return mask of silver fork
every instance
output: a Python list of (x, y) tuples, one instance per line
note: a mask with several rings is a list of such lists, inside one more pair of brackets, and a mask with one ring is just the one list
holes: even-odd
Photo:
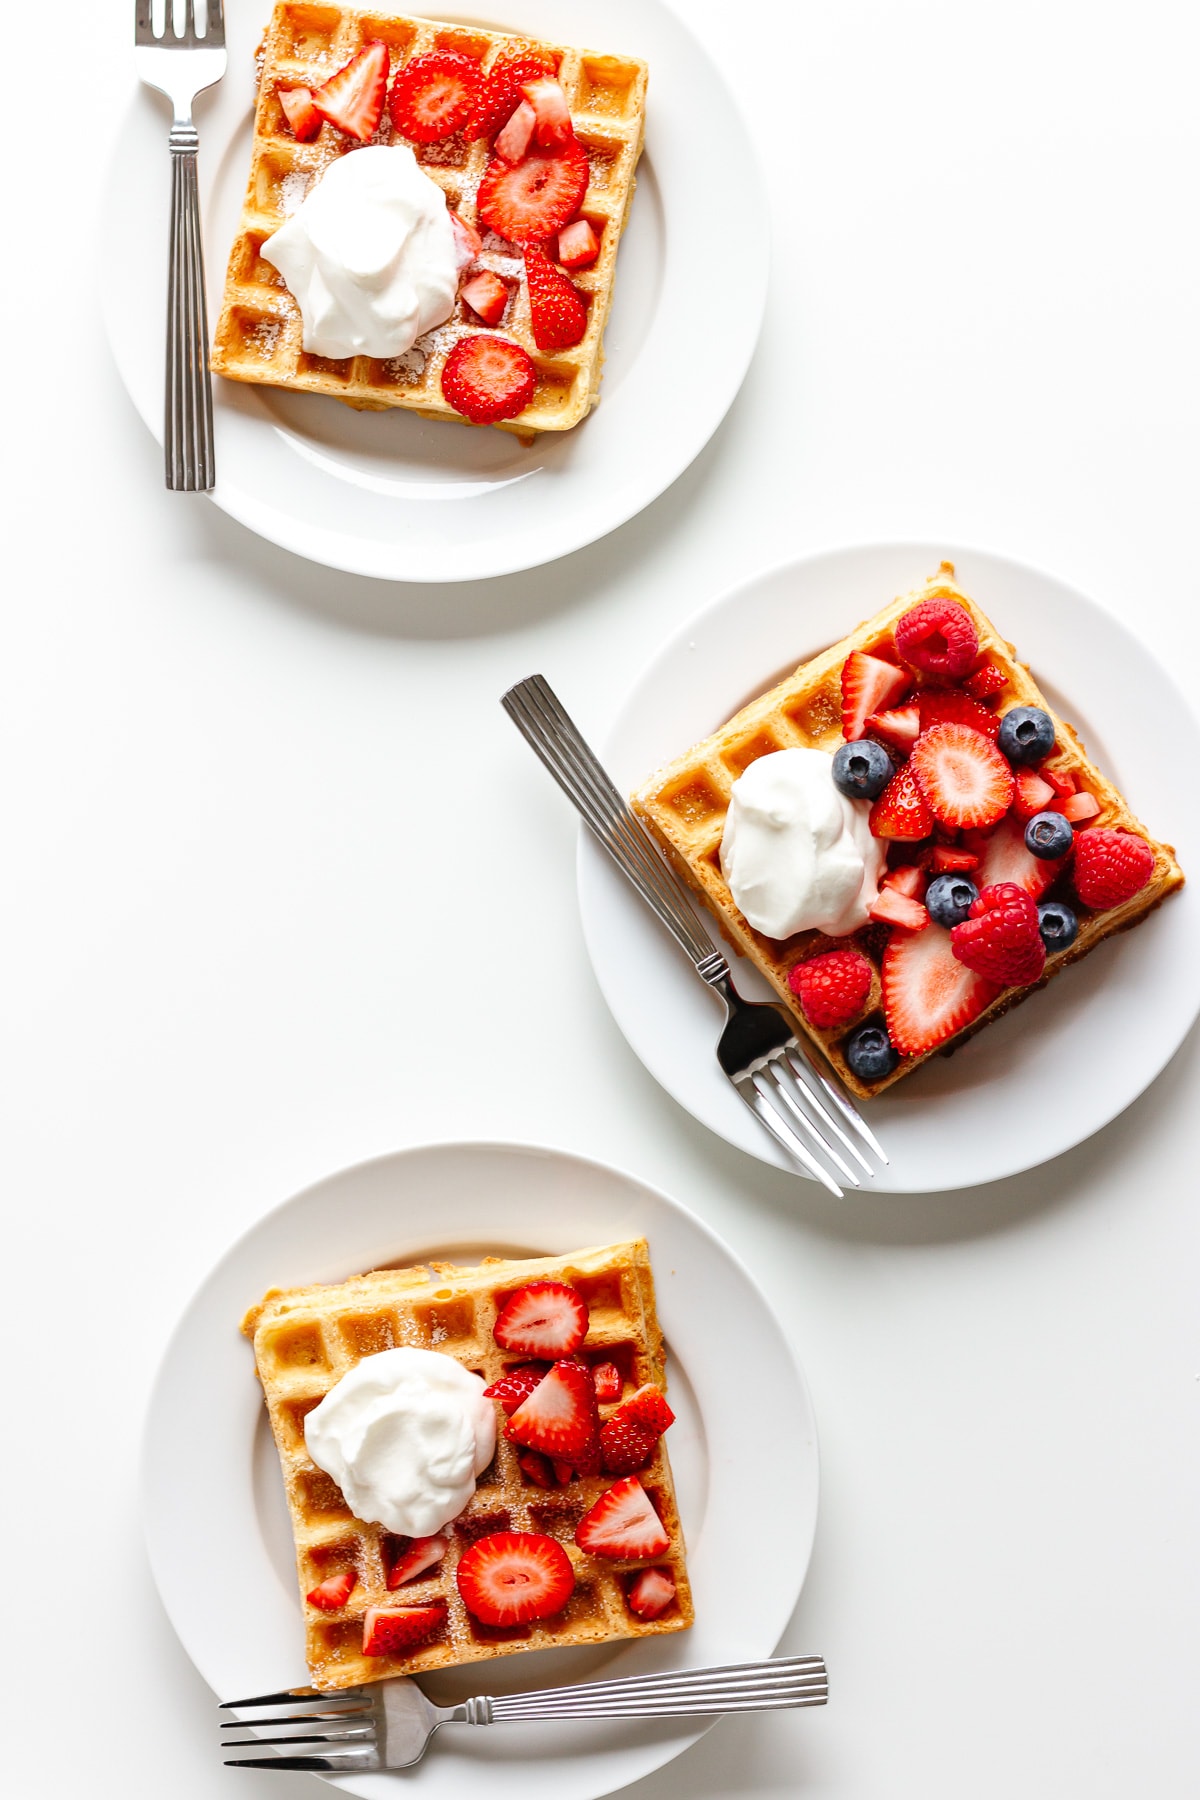
[(172, 102), (173, 122), (169, 139), (172, 164), (172, 194), (168, 296), (164, 450), (167, 488), (176, 491), (209, 491), (215, 483), (211, 378), (208, 367), (208, 329), (196, 165), (198, 135), (191, 119), (195, 96), (219, 81), (227, 70), (223, 0), (207, 0), (204, 33), (197, 31), (196, 0), (180, 0), (184, 29), (176, 36), (174, 0), (159, 0), (161, 35), (154, 33), (155, 0), (135, 0), (135, 65), (139, 80), (163, 93)]
[(719, 1064), (744, 1102), (788, 1154), (840, 1199), (843, 1190), (812, 1150), (818, 1151), (851, 1186), (862, 1184), (846, 1157), (852, 1158), (870, 1178), (876, 1173), (834, 1113), (886, 1164), (888, 1159), (854, 1105), (812, 1060), (785, 1013), (776, 1005), (746, 1002), (735, 988), (726, 959), (716, 950), (684, 890), (541, 674), (517, 684), (502, 697), (502, 705), (591, 829), (599, 843), (687, 954), (697, 972), (725, 1004), (727, 1019), (716, 1049)]
[(288, 1727), (289, 1736), (226, 1738), (221, 1746), (264, 1748), (322, 1744), (330, 1747), (326, 1752), (225, 1760), (231, 1766), (341, 1774), (404, 1768), (420, 1761), (435, 1731), (444, 1724), (488, 1725), (509, 1720), (601, 1719), (697, 1716), (821, 1705), (829, 1698), (826, 1666), (820, 1657), (801, 1657), (651, 1675), (501, 1696), (476, 1696), (454, 1707), (435, 1707), (411, 1678), (397, 1678), (324, 1695), (308, 1687), (221, 1704), (222, 1710), (304, 1705), (308, 1710), (253, 1721), (223, 1720), (222, 1730)]

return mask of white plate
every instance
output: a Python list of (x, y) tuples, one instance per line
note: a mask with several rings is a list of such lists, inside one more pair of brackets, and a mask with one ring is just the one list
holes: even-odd
[[(668, 643), (643, 674), (622, 711), (603, 754), (616, 782), (625, 791), (722, 723), (753, 696), (951, 558), (964, 587), (1029, 663), (1054, 706), (1080, 730), (1086, 745), (1154, 833), (1176, 843), (1184, 871), (1200, 868), (1194, 771), (1200, 766), (1200, 731), (1186, 701), (1159, 666), (1123, 625), (1061, 581), (1003, 557), (940, 545), (909, 544), (849, 548), (805, 558), (760, 575), (711, 605)], [(1042, 1164), (1099, 1130), (1133, 1101), (1169, 1061), (1200, 1010), (1199, 897), (1193, 882), (1136, 930), (1107, 943), (948, 1058), (938, 1058), (869, 1105), (868, 1116), (892, 1161), (874, 1186), (895, 1193), (972, 1187)], [(682, 1105), (726, 1140), (767, 1162), (789, 1167), (720, 1072), (713, 1053), (720, 1023), (718, 1009), (675, 947), (586, 833), (581, 834), (578, 873), (584, 932), (600, 986), (624, 1034), (644, 1064)], [(749, 998), (772, 998), (766, 982), (738, 958), (736, 981)]]
[[(292, 1545), (278, 1465), (240, 1317), (267, 1288), (343, 1278), (360, 1270), (437, 1255), (551, 1254), (643, 1235), (649, 1240), (676, 1418), (670, 1445), (695, 1601), (696, 1623), (690, 1631), (626, 1646), (529, 1654), (438, 1679), (438, 1698), (771, 1655), (789, 1619), (806, 1574), (816, 1519), (818, 1472), (815, 1424), (805, 1380), (764, 1296), (724, 1244), (680, 1205), (616, 1169), (553, 1150), (505, 1144), (448, 1144), (399, 1152), (334, 1175), (278, 1207), (234, 1246), (196, 1294), (171, 1340), (150, 1402), (142, 1488), (151, 1563), (164, 1605), (189, 1655), (216, 1693), (227, 1698), (269, 1691), (306, 1681)], [(344, 1779), (335, 1784), (356, 1795), (394, 1798), (399, 1781), (427, 1796), (551, 1797), (555, 1800), (592, 1800), (656, 1770), (697, 1740), (708, 1726), (687, 1721), (614, 1726), (597, 1722), (445, 1731), (415, 1771)], [(750, 1521), (775, 1524), (770, 1558), (747, 1549)]]
[[(622, 243), (600, 406), (571, 432), (545, 434), (528, 450), (509, 434), (393, 413), (358, 414), (332, 399), (214, 380), (218, 505), (263, 537), (328, 566), (394, 580), (440, 582), (498, 575), (551, 561), (610, 532), (646, 506), (680, 475), (709, 440), (738, 391), (758, 336), (766, 290), (770, 242), (762, 176), (734, 103), (703, 49), (661, 0), (518, 0), (510, 14), (436, 9), (438, 18), (479, 22), (545, 39), (640, 56), (651, 65), (646, 140), (631, 217)], [(119, 137), (108, 185), (103, 234), (102, 297), (108, 332), (122, 378), (144, 420), (161, 441), (169, 172), (165, 103), (139, 90)], [(222, 84), (200, 103), (200, 173), (210, 317), (215, 319), (246, 185), (251, 143), (253, 53), (271, 9), (268, 0), (246, 0), (228, 9), (229, 70)], [(720, 318), (737, 326), (714, 340), (710, 310), (696, 305), (695, 271), (714, 241), (714, 220), (720, 220)]]

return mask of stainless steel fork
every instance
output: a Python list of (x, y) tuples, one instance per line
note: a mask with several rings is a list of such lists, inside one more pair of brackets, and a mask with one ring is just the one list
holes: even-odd
[(208, 366), (208, 329), (196, 165), (198, 136), (191, 117), (195, 96), (222, 79), (226, 69), (223, 0), (201, 0), (203, 31), (198, 28), (196, 0), (144, 0), (135, 0), (135, 64), (139, 80), (163, 93), (172, 102), (173, 118), (169, 141), (172, 163), (172, 193), (168, 297), (164, 451), (167, 489), (178, 491), (209, 491), (215, 484), (211, 379)]
[(501, 1696), (476, 1696), (454, 1707), (435, 1707), (411, 1678), (397, 1678), (325, 1695), (307, 1687), (222, 1704), (222, 1711), (285, 1707), (302, 1709), (264, 1719), (222, 1721), (222, 1729), (287, 1728), (288, 1736), (226, 1738), (221, 1747), (284, 1748), (301, 1745), (327, 1745), (324, 1751), (246, 1759), (225, 1759), (230, 1766), (343, 1774), (409, 1767), (419, 1761), (435, 1731), (444, 1724), (489, 1725), (505, 1721), (679, 1717), (824, 1705), (828, 1697), (828, 1675), (822, 1658), (803, 1657), (657, 1674)]
[(856, 1188), (862, 1184), (847, 1156), (871, 1178), (876, 1173), (843, 1124), (885, 1164), (889, 1160), (852, 1103), (810, 1057), (785, 1013), (775, 1005), (748, 1002), (736, 991), (726, 959), (715, 948), (688, 897), (544, 678), (537, 674), (517, 684), (502, 697), (502, 705), (593, 832), (599, 843), (680, 945), (698, 973), (723, 1002), (728, 1016), (717, 1047), (718, 1062), (737, 1092), (783, 1149), (837, 1197), (843, 1191), (815, 1152), (832, 1164), (843, 1180)]

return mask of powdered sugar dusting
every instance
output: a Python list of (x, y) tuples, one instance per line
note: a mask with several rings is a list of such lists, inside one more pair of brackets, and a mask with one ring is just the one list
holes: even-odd
[(265, 360), (270, 360), (276, 351), (283, 329), (283, 322), (276, 318), (264, 317), (257, 322), (252, 331), (248, 334), (250, 343), (256, 355)]
[(386, 360), (384, 366), (386, 373), (391, 380), (410, 385), (414, 385), (419, 382), (424, 372), (427, 358), (425, 352), (415, 345), (407, 351), (395, 357)]
[(291, 170), (282, 180), (280, 186), (280, 199), (281, 209), (285, 216), (291, 216), (299, 209), (306, 197), (310, 186), (308, 174), (302, 170)]

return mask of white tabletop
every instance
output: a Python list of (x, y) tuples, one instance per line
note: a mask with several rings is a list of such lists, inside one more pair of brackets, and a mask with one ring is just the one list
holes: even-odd
[[(31, 276), (5, 281), (7, 516), (3, 703), (5, 813), (4, 1190), (8, 1200), (7, 1340), (22, 1356), (6, 1400), (4, 1680), (28, 1727), (4, 1746), (13, 1794), (192, 1800), (248, 1795), (256, 1779), (217, 1765), (212, 1697), (179, 1649), (150, 1585), (136, 1510), (137, 1447), (149, 1381), (179, 1308), (230, 1239), (273, 1203), (328, 1171), (399, 1144), (462, 1135), (545, 1140), (623, 1164), (691, 1205), (743, 1255), (772, 1299), (808, 1370), (822, 1430), (823, 1492), (814, 1565), (785, 1646), (828, 1656), (833, 1700), (823, 1712), (727, 1722), (634, 1795), (862, 1800), (1181, 1797), (1196, 1792), (1200, 1345), (1196, 1344), (1195, 1033), (1149, 1094), (1097, 1138), (1038, 1173), (967, 1193), (831, 1202), (728, 1148), (657, 1091), (611, 1023), (585, 959), (574, 895), (574, 818), (496, 705), (509, 682), (541, 668), (596, 737), (643, 659), (694, 608), (756, 567), (835, 542), (944, 535), (1046, 565), (1131, 622), (1190, 690), (1200, 643), (1194, 529), (1200, 408), (1199, 19), (1181, 0), (1119, 7), (1073, 0), (761, 5), (735, 33), (719, 0), (678, 0), (748, 110), (771, 188), (776, 256), (765, 332), (742, 395), (711, 447), (661, 501), (608, 540), (536, 573), (462, 587), (408, 588), (330, 574), (259, 542), (206, 502), (163, 492), (160, 452), (131, 410), (106, 354), (89, 273), (106, 150), (131, 88), (128, 0), (65, 0), (31, 20), (8, 67), (6, 234)], [(714, 354), (737, 327), (697, 246), (698, 303), (712, 308)], [(788, 1522), (749, 1509), (745, 1556), (765, 1557)], [(276, 1776), (276, 1800), (317, 1799), (312, 1777)]]

